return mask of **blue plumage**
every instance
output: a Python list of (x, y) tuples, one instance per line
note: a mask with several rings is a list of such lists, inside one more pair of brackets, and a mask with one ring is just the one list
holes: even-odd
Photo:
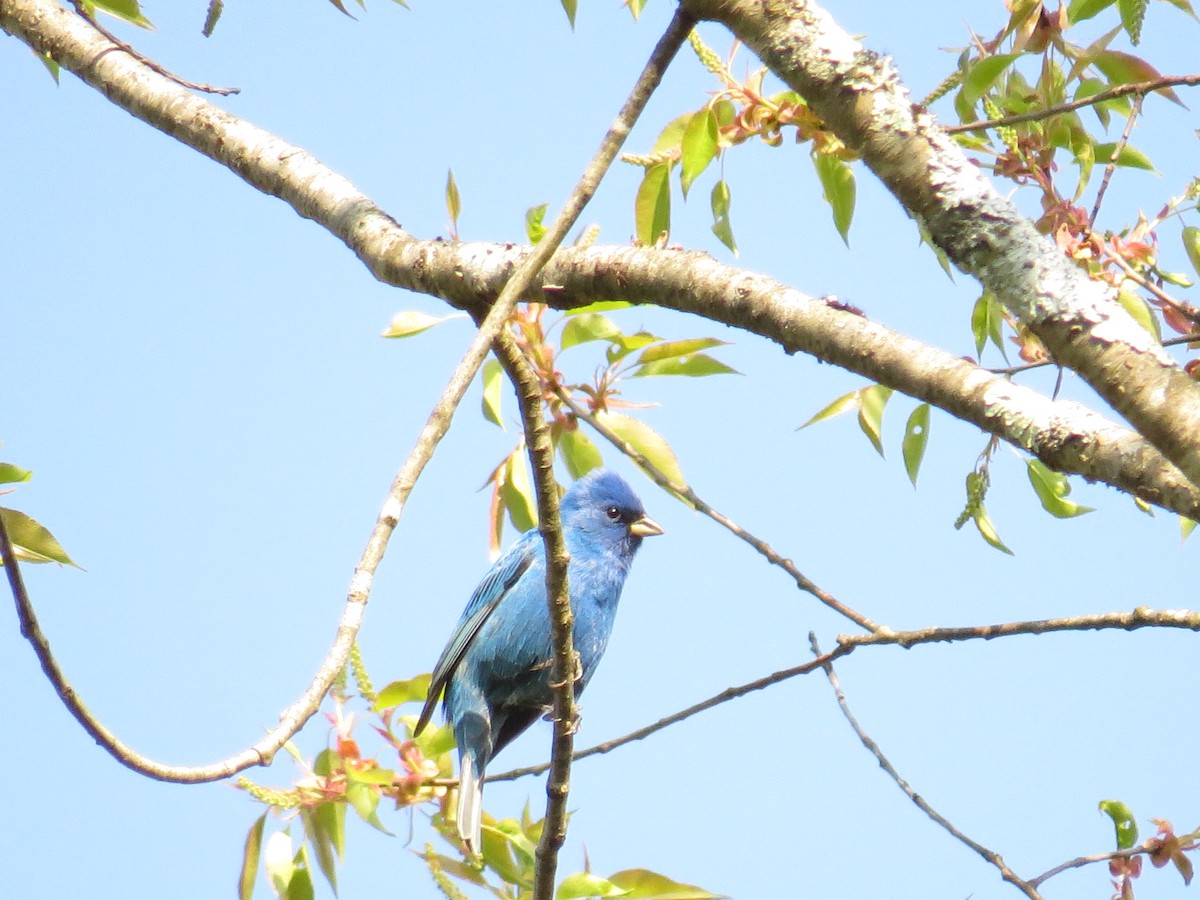
[[(471, 853), (480, 851), (482, 785), (486, 766), (497, 753), (551, 707), (554, 698), (549, 684), (552, 650), (550, 621), (545, 584), (545, 555), (542, 535), (534, 528), (521, 536), (492, 566), (470, 598), (455, 631), (435, 666), (429, 694), (415, 729), (417, 735), (425, 728), (444, 689), (446, 719), (453, 727), (460, 757), (460, 790), (457, 816), (459, 833)], [(602, 469), (589, 472), (564, 495), (560, 504), (564, 538), (570, 557), (568, 581), (574, 619), (573, 640), (582, 670), (575, 691), (582, 692), (606, 648), (624, 581), (642, 538), (663, 532), (645, 513), (641, 503), (627, 483), (614, 472)]]

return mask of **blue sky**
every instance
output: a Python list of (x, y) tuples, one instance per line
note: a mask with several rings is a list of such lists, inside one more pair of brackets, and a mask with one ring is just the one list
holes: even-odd
[[(56, 656), (88, 704), (124, 741), (165, 762), (206, 763), (250, 744), (303, 689), (330, 642), (352, 570), (390, 481), (472, 333), (463, 319), (402, 342), (377, 337), (397, 309), (444, 312), (439, 302), (381, 286), (328, 233), (125, 113), (67, 74), (58, 88), (22, 45), (0, 41), (5, 326), (3, 458), (36, 472), (9, 502), (49, 525), (84, 569), (26, 568), (31, 591)], [(906, 481), (898, 449), (908, 402), (896, 397), (885, 421), (886, 462), (847, 418), (797, 432), (796, 425), (861, 379), (695, 318), (637, 308), (616, 314), (625, 329), (732, 340), (720, 353), (742, 376), (632, 382), (627, 397), (661, 404), (643, 417), (671, 441), (696, 492), (775, 547), (842, 600), (895, 628), (993, 622), (1134, 608), (1189, 606), (1196, 541), (1181, 546), (1174, 516), (1146, 517), (1113, 490), (1077, 484), (1073, 497), (1099, 511), (1064, 523), (1042, 513), (1016, 454), (999, 452), (988, 507), (1014, 557), (951, 525), (963, 502), (963, 479), (986, 441), (976, 430), (937, 413), (918, 490)], [(526, 208), (565, 198), (674, 8), (653, 0), (637, 25), (614, 3), (583, 2), (574, 34), (556, 4), (374, 3), (354, 21), (313, 0), (306, 3), (230, 3), (213, 39), (198, 35), (205, 4), (147, 3), (156, 33), (114, 28), (185, 78), (243, 88), (221, 106), (313, 152), (423, 238), (447, 232), (444, 179), (452, 166), (463, 198), (463, 238), (521, 241)], [(919, 793), (1026, 876), (1113, 843), (1099, 800), (1121, 798), (1139, 815), (1195, 825), (1200, 779), (1190, 757), (1200, 735), (1188, 710), (1193, 634), (1137, 632), (1055, 636), (854, 654), (839, 669), (852, 709)], [(809, 676), (751, 695), (575, 769), (564, 871), (581, 868), (584, 848), (599, 874), (642, 865), (735, 897), (1015, 897), (987, 864), (940, 831), (887, 780), (841, 719), (826, 681)], [(123, 769), (92, 743), (57, 702), (10, 617), (0, 636), (8, 738), (0, 752), (9, 780), (0, 896), (231, 897), (245, 831), (261, 810), (226, 784), (186, 787), (154, 783)], [(828, 647), (847, 626), (711, 523), (680, 506), (610, 453), (668, 534), (647, 544), (633, 569), (609, 652), (583, 700), (582, 746), (622, 734), (726, 688), (807, 659), (809, 629)], [(897, 203), (863, 171), (849, 249), (835, 235), (804, 147), (745, 147), (726, 161), (742, 264), (814, 294), (833, 293), (891, 327), (967, 355), (973, 282), (944, 276)], [(476, 387), (412, 498), (376, 584), (360, 644), (377, 683), (428, 671), (487, 561), (485, 478), (517, 436), (512, 399), (506, 433), (481, 420)], [(918, 97), (942, 80), (971, 26), (990, 36), (1004, 21), (1000, 3), (875, 4), (831, 3), (833, 15), (874, 49), (892, 54)], [(1109, 228), (1156, 209), (1195, 173), (1194, 114), (1152, 97), (1147, 127), (1133, 138), (1162, 173), (1119, 173), (1099, 224)], [(432, 834), (422, 816), (391, 815), (394, 839), (353, 824), (340, 896), (436, 896), (423, 865), (409, 854)], [(646, 150), (665, 121), (700, 104), (713, 83), (685, 50), (627, 147)], [(1151, 8), (1142, 51), (1166, 74), (1191, 71), (1196, 22), (1160, 3)], [(609, 244), (629, 241), (638, 169), (618, 167), (584, 216)], [(675, 216), (674, 241), (730, 258), (708, 231), (710, 174)], [(487, 809), (506, 816), (544, 803), (540, 780), (489, 787)], [(1096, 866), (1050, 881), (1048, 897), (1107, 897), (1108, 873)], [(500, 757), (500, 769), (543, 759), (550, 729), (539, 725)], [(1148, 897), (1186, 896), (1175, 872), (1146, 874)], [(587, 379), (598, 360), (585, 346), (563, 355), (569, 378)], [(328, 729), (315, 719), (298, 740), (309, 754), (324, 744)], [(1173, 233), (1163, 232), (1167, 268), (1187, 269)], [(295, 770), (285, 757), (258, 780), (288, 784)], [(723, 54), (730, 40), (711, 26), (703, 34)], [(1068, 377), (1065, 394), (1089, 400), (1089, 392)]]

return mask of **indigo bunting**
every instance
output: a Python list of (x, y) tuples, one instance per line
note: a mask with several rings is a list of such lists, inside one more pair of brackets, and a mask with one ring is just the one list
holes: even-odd
[[(428, 695), (414, 732), (418, 736), (428, 723), (440, 695), (445, 691), (444, 712), (454, 731), (459, 754), (460, 782), (457, 815), (457, 829), (470, 854), (480, 852), (482, 786), (487, 764), (504, 747), (553, 706), (553, 693), (550, 683), (552, 652), (551, 627), (545, 582), (545, 550), (541, 534), (536, 527), (524, 533), (492, 566), (471, 596), (455, 630), (435, 666)], [(642, 503), (623, 479), (612, 471), (602, 469), (589, 472), (564, 495), (560, 504), (564, 541), (569, 552), (568, 587), (574, 617), (573, 642), (579, 663), (576, 693), (586, 686), (607, 646), (624, 580), (643, 537), (664, 533), (662, 528), (645, 514)]]

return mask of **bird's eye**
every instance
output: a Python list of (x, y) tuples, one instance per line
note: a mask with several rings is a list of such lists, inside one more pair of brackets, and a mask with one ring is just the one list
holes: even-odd
[(610, 520), (616, 522), (621, 520), (621, 510), (616, 506), (611, 506), (606, 509), (606, 514)]

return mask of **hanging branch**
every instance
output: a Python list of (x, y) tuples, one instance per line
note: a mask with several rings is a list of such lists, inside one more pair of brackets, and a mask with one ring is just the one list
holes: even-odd
[[(839, 708), (861, 742), (876, 759), (879, 765), (896, 783), (909, 799), (931, 819), (954, 837), (973, 850), (999, 870), (1003, 879), (1014, 885), (1032, 900), (1042, 900), (1041, 896), (1034, 887), (1018, 876), (1004, 861), (1000, 854), (980, 844), (965, 834), (930, 805), (922, 796), (917, 793), (897, 771), (874, 740), (863, 729), (849, 707), (835, 671), (830, 661), (826, 661), (822, 666), (834, 691)], [(814, 633), (810, 631), (809, 640), (813, 653), (818, 659), (823, 656)]]

